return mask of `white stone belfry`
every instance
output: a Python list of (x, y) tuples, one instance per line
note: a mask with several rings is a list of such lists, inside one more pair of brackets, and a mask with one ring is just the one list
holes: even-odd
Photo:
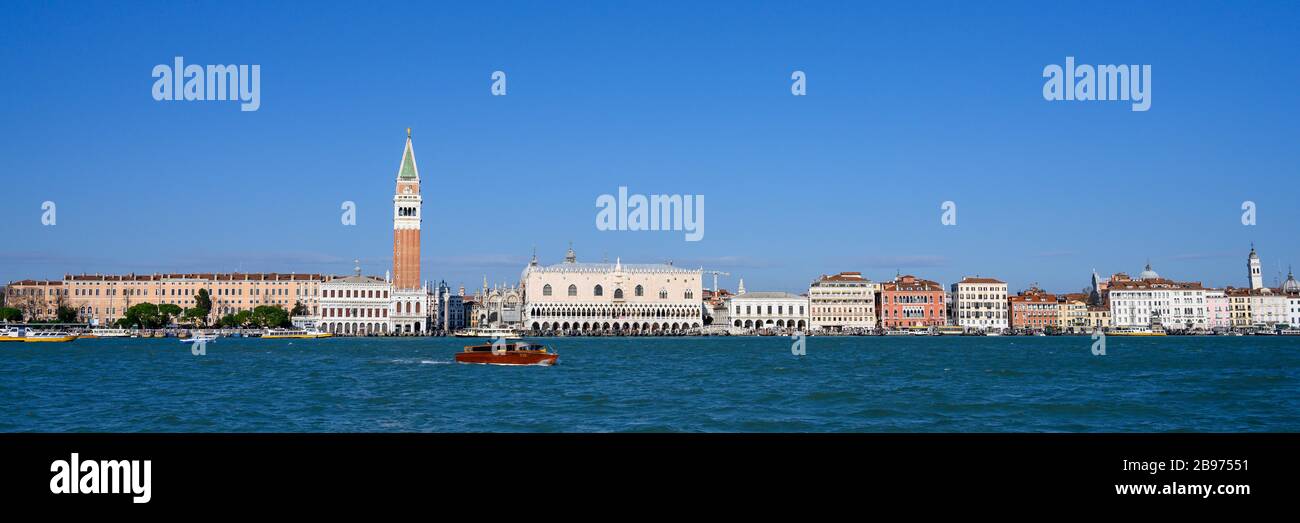
[(1250, 289), (1256, 290), (1264, 288), (1262, 277), (1262, 268), (1260, 259), (1256, 252), (1255, 248), (1252, 244), (1248, 259), (1248, 266), (1250, 282)]

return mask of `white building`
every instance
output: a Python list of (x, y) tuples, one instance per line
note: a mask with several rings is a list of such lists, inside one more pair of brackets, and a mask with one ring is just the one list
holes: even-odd
[(388, 281), (376, 277), (362, 276), (359, 265), (352, 276), (329, 278), (320, 285), (320, 314), (317, 324), (323, 331), (345, 335), (389, 334), (392, 330), (390, 310), (392, 288)]
[(824, 331), (867, 330), (875, 329), (877, 324), (875, 308), (876, 295), (879, 290), (879, 284), (862, 277), (861, 272), (842, 272), (832, 276), (823, 275), (811, 284), (808, 292), (809, 324), (812, 331)]
[(776, 329), (803, 330), (809, 325), (808, 314), (809, 298), (784, 292), (743, 292), (733, 296), (728, 300), (729, 320), (732, 326), (747, 329)]
[(1289, 321), (1288, 309), (1290, 300), (1289, 296), (1279, 293), (1274, 289), (1265, 288), (1256, 290), (1252, 290), (1249, 299), (1249, 308), (1252, 325), (1272, 328), (1281, 323), (1285, 323)]
[(1000, 332), (1010, 328), (1008, 305), (1008, 288), (1005, 282), (992, 278), (968, 277), (951, 285), (953, 314), (953, 324), (962, 327), (964, 331), (986, 332), (991, 331)]
[(579, 263), (570, 247), (562, 264), (540, 265), (535, 255), (521, 275), (524, 296), (523, 323), (526, 329), (537, 332), (612, 333), (643, 333), (663, 334), (682, 333), (703, 327), (702, 270), (681, 268), (668, 264), (622, 264), (620, 259), (613, 263)]
[(1148, 264), (1137, 280), (1111, 280), (1108, 289), (1111, 311), (1112, 325), (1116, 327), (1141, 327), (1160, 326), (1172, 330), (1210, 329), (1206, 290), (1199, 282), (1177, 282), (1162, 278)]
[(468, 326), (464, 313), (463, 296), (452, 291), (445, 281), (438, 284), (437, 305), (435, 310), (436, 328), (445, 333), (451, 333)]

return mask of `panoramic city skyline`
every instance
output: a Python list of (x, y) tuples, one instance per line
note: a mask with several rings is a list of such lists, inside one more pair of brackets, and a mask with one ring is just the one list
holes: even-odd
[[(659, 262), (731, 272), (721, 285), (731, 289), (742, 275), (752, 289), (801, 292), (819, 275), (855, 270), (878, 282), (901, 272), (950, 284), (970, 274), (1002, 278), (1012, 289), (1081, 290), (1092, 273), (1138, 272), (1148, 260), (1164, 275), (1216, 287), (1243, 285), (1241, 256), (1255, 242), (1270, 286), (1300, 255), (1290, 236), (1300, 214), (1287, 195), (1296, 166), (1297, 103), (1282, 90), (1297, 80), (1296, 58), (1285, 51), (1293, 5), (1269, 5), (1250, 15), (1212, 4), (1198, 11), (1139, 5), (1124, 18), (1070, 10), (1073, 25), (1048, 24), (1066, 8), (1023, 3), (908, 11), (874, 19), (857, 6), (767, 7), (749, 12), (679, 3), (680, 18), (633, 6), (553, 8), (510, 6), (519, 19), (495, 19), (492, 8), (463, 7), (454, 17), (420, 6), (408, 20), (367, 13), (329, 14), (309, 29), (280, 24), (294, 16), (291, 7), (258, 6), (259, 17), (247, 21), (225, 8), (201, 6), (202, 17), (167, 6), (133, 12), (91, 5), (43, 26), (38, 6), (14, 6), (5, 21), (0, 64), (24, 74), (0, 103), (0, 169), (8, 185), (0, 233), (15, 240), (0, 255), (0, 280), (60, 277), (66, 273), (295, 272), (349, 274), (356, 258), (368, 274), (384, 274), (391, 257), (391, 186), (408, 126), (421, 159), (425, 216), (421, 278), (475, 289), (480, 281), (515, 283), (534, 250), (545, 263), (558, 262), (571, 241), (580, 259)], [(624, 187), (639, 194), (704, 195), (709, 233), (698, 241), (684, 241), (682, 232), (599, 230), (596, 199)], [(1153, 94), (1142, 113), (1121, 102), (1068, 103), (1044, 100), (1044, 69), (1071, 59), (1080, 64), (1150, 64)], [(239, 102), (155, 100), (151, 70), (180, 56), (189, 64), (260, 65), (258, 110), (241, 112)], [(146, 24), (154, 29), (122, 38), (107, 20)], [(340, 225), (342, 203), (355, 202), (356, 226)], [(794, 71), (806, 73), (806, 95), (791, 96)], [(41, 225), (45, 201), (57, 204), (57, 225)], [(1258, 206), (1256, 225), (1242, 225), (1243, 202)], [(508, 75), (508, 95), (491, 92), (497, 70)], [(942, 225), (943, 203), (955, 202), (956, 225)], [(1227, 26), (1240, 35), (1224, 42), (1211, 36)], [(945, 38), (909, 38), (920, 30)]]

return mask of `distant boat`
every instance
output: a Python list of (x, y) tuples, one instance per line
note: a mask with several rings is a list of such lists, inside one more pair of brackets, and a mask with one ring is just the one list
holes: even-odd
[(303, 329), (299, 330), (283, 329), (267, 329), (260, 337), (264, 339), (311, 339), (332, 337), (333, 334), (315, 329)]
[(215, 341), (219, 336), (213, 333), (196, 332), (185, 338), (178, 340), (182, 343), (208, 342)]
[(1158, 328), (1131, 326), (1112, 327), (1106, 334), (1109, 336), (1165, 336), (1166, 332), (1162, 329)]
[[(98, 338), (125, 338), (133, 336), (130, 330), (118, 328), (95, 328), (91, 329), (89, 337)], [(82, 338), (87, 338), (88, 336), (83, 335)]]
[(498, 365), (538, 365), (547, 366), (554, 365), (558, 359), (558, 354), (549, 350), (543, 345), (535, 343), (502, 343), (498, 344), (485, 344), (466, 346), (463, 351), (455, 355), (456, 361), (460, 363)]
[(475, 329), (476, 328), (465, 329), (455, 332), (453, 336), (467, 338), (471, 337), (513, 340), (522, 339), (522, 334), (512, 329), (504, 327), (490, 327)]
[(22, 341), (29, 342), (71, 342), (76, 340), (78, 337), (65, 331), (37, 331), (33, 332), (28, 332)]

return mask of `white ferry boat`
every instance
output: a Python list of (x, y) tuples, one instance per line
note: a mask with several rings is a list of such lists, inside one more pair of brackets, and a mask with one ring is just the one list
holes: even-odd
[(90, 333), (93, 336), (97, 338), (125, 338), (132, 337), (132, 333), (130, 330), (118, 328), (93, 328)]
[(471, 337), (484, 338), (498, 338), (512, 340), (522, 339), (522, 335), (519, 332), (509, 328), (501, 327), (475, 328), (459, 330), (453, 336), (467, 338)]
[(268, 329), (262, 333), (261, 338), (266, 339), (311, 339), (332, 337), (333, 333), (324, 332), (317, 329), (314, 328), (310, 329)]
[(77, 336), (64, 331), (54, 331), (28, 331), (23, 340), (25, 342), (71, 342), (76, 340)]
[(1166, 332), (1162, 329), (1158, 328), (1131, 326), (1121, 326), (1119, 327), (1112, 327), (1106, 334), (1109, 336), (1165, 336)]

